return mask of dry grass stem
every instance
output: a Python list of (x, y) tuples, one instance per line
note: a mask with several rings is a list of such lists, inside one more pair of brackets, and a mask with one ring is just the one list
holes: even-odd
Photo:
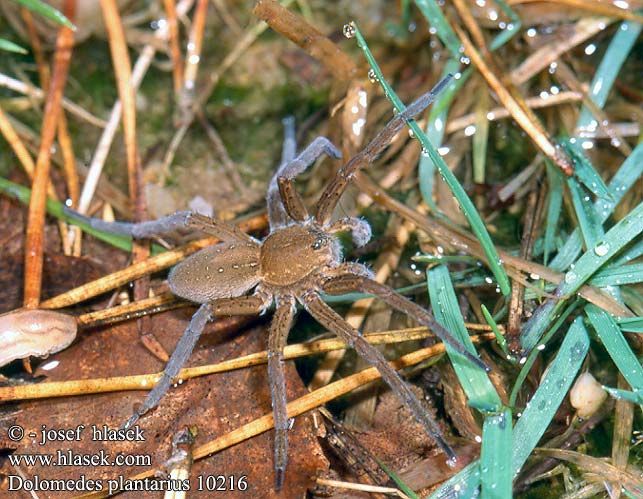
[[(572, 91), (563, 91), (555, 95), (550, 95), (545, 99), (539, 96), (527, 98), (525, 101), (526, 106), (532, 109), (539, 109), (547, 107), (551, 107), (583, 100), (583, 93)], [(461, 130), (474, 123), (476, 118), (474, 113), (470, 113), (450, 120), (446, 126), (446, 133), (452, 133)], [(495, 121), (506, 118), (511, 117), (509, 111), (503, 107), (494, 107), (487, 114), (488, 121)]]
[(506, 4), (511, 5), (525, 4), (538, 2), (539, 3), (545, 3), (560, 4), (577, 9), (583, 10), (596, 15), (600, 15), (609, 16), (614, 18), (637, 22), (643, 24), (643, 16), (636, 13), (631, 10), (618, 7), (609, 3), (595, 0), (508, 0)]
[[(134, 390), (151, 390), (163, 373), (158, 373), (127, 376), (118, 376), (107, 378), (53, 382), (46, 382), (35, 384), (0, 387), (0, 402), (48, 398)], [(214, 364), (182, 369), (177, 378), (183, 380), (265, 364), (267, 360), (267, 352), (263, 351)], [(284, 353), (286, 360), (343, 349), (347, 346), (341, 340), (333, 338), (314, 341), (286, 346)], [(365, 338), (372, 344), (386, 344), (417, 340), (435, 337), (426, 327), (411, 328), (377, 333), (366, 334)], [(473, 341), (484, 341), (494, 338), (487, 333), (480, 333), (472, 337)], [(467, 324), (474, 331), (489, 331), (490, 327), (480, 324)], [(444, 351), (440, 344), (430, 348), (440, 347), (431, 356), (439, 355)]]
[[(45, 99), (45, 92), (41, 89), (30, 84), (28, 84), (4, 74), (0, 73), (0, 86), (21, 94), (29, 96), (31, 98), (41, 101)], [(80, 106), (62, 97), (61, 105), (68, 111), (82, 120), (97, 127), (102, 128), (106, 127), (106, 122), (100, 118), (93, 115)]]
[[(95, 149), (81, 194), (78, 210), (81, 213), (86, 214), (99, 182), (106, 159), (121, 118), (122, 110), (122, 104), (119, 98), (112, 108), (108, 121), (104, 126), (104, 130)], [(153, 61), (156, 50), (154, 44), (147, 44), (141, 51), (132, 71), (131, 80), (132, 90), (136, 91), (140, 85), (142, 80)], [(177, 15), (184, 15), (192, 5), (193, 0), (182, 0), (176, 7)], [(155, 30), (154, 37), (159, 40), (165, 40), (168, 35), (168, 26), (167, 24)]]
[(184, 79), (183, 72), (183, 59), (179, 44), (179, 34), (177, 16), (177, 12), (175, 0), (163, 0), (168, 33), (168, 38), (170, 49), (170, 55), (172, 63), (173, 80), (175, 96), (177, 98), (182, 87)]
[(573, 166), (570, 161), (557, 146), (553, 144), (540, 123), (526, 112), (527, 107), (520, 104), (516, 99), (501, 82), (500, 78), (496, 76), (464, 32), (459, 27), (454, 25), (454, 29), (465, 47), (465, 52), (484, 77), (488, 84), (517, 122), (546, 156), (568, 176), (573, 174)]
[(184, 92), (190, 96), (189, 101), (185, 104), (190, 105), (194, 95), (194, 91), (196, 83), (196, 78), (200, 60), (201, 54), (207, 9), (209, 4), (209, 0), (197, 0), (192, 25), (190, 31), (185, 62), (184, 78), (184, 82), (183, 86)]
[(572, 35), (568, 35), (564, 38), (556, 37), (556, 39), (534, 51), (516, 68), (510, 74), (510, 79), (514, 85), (520, 85), (559, 59), (562, 54), (572, 49), (598, 33), (611, 23), (614, 20), (604, 17), (599, 18), (585, 18), (578, 21), (574, 26), (574, 31)]
[[(45, 107), (41, 138), (31, 195), (25, 245), (25, 272), (24, 305), (29, 308), (37, 308), (39, 304), (42, 283), (43, 253), (44, 244), (43, 233), (45, 218), (46, 195), (49, 182), (49, 173), (51, 150), (58, 125), (58, 117), (60, 113), (60, 106), (73, 46), (73, 33), (69, 28), (61, 27), (57, 38), (54, 59), (54, 68), (50, 88)], [(67, 0), (65, 4), (65, 14), (69, 14), (67, 18), (73, 18), (75, 2)]]
[(364, 484), (342, 481), (318, 478), (316, 481), (317, 485), (331, 487), (339, 489), (360, 491), (370, 493), (385, 494), (399, 497), (403, 499), (408, 499), (408, 496), (398, 489), (386, 487)]
[(76, 319), (79, 328), (92, 328), (112, 323), (157, 313), (163, 311), (190, 305), (190, 303), (182, 300), (170, 293), (166, 293), (158, 296), (135, 301), (134, 302), (80, 315)]

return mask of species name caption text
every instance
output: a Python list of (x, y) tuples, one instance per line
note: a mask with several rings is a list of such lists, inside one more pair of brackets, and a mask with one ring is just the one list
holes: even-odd
[[(68, 448), (64, 443), (77, 442), (89, 437), (93, 442), (145, 442), (145, 432), (137, 425), (128, 429), (115, 429), (105, 425), (79, 425), (73, 428), (50, 428), (43, 424), (40, 430), (25, 430), (22, 426), (14, 425), (8, 428), (7, 435), (10, 441), (17, 442), (30, 437), (33, 445), (42, 446), (59, 442), (62, 448), (50, 453), (12, 453), (7, 456), (12, 467), (81, 467), (85, 472), (87, 467), (152, 467), (152, 456), (148, 454), (130, 454), (122, 452), (112, 453), (103, 449), (93, 453), (80, 453)], [(187, 491), (194, 490), (215, 492), (220, 491), (247, 490), (248, 484), (246, 475), (200, 475), (182, 479), (172, 478), (168, 475), (164, 478), (159, 477), (134, 480), (119, 476), (112, 479), (88, 478), (84, 473), (75, 478), (45, 478), (42, 473), (28, 477), (8, 474), (8, 491), (68, 491), (89, 492), (106, 490), (111, 494), (117, 491)]]

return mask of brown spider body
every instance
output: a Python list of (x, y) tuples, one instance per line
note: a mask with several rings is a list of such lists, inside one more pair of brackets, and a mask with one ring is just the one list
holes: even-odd
[(260, 260), (260, 244), (250, 242), (222, 242), (206, 248), (192, 255), (173, 268), (168, 278), (169, 287), (174, 294), (181, 297), (197, 303), (206, 303), (219, 298), (229, 298), (242, 295), (255, 286), (260, 280), (259, 272)]
[(286, 293), (288, 288), (300, 290), (303, 284), (308, 281), (311, 276), (317, 276), (322, 269), (337, 266), (341, 260), (341, 249), (338, 241), (333, 235), (318, 228), (311, 226), (291, 225), (273, 232), (261, 244), (261, 277), (264, 283), (272, 288), (282, 288)]
[[(268, 376), (271, 390), (275, 433), (274, 453), (277, 490), (283, 485), (287, 460), (287, 432), (289, 427), (287, 415), (283, 351), (294, 319), (297, 301), (323, 326), (354, 348), (357, 354), (377, 368), (383, 379), (409, 408), (417, 419), (452, 460), (456, 456), (442, 436), (438, 427), (409, 387), (391, 367), (381, 353), (321, 299), (321, 294), (370, 293), (429, 328), (458, 353), (480, 368), (485, 368), (484, 364), (460, 343), (423, 308), (385, 285), (374, 281), (369, 269), (355, 262), (344, 262), (336, 232), (349, 231), (357, 247), (364, 244), (370, 239), (370, 226), (364, 220), (348, 217), (331, 222), (331, 215), (340, 197), (358, 170), (373, 161), (405, 124), (409, 120), (425, 109), (449, 79), (445, 79), (432, 91), (419, 98), (402, 113), (397, 114), (364, 150), (345, 164), (321, 195), (314, 214), (310, 215), (294, 187), (294, 179), (323, 153), (339, 160), (341, 153), (325, 138), (317, 138), (297, 157), (287, 156), (270, 183), (266, 200), (271, 231), (261, 243), (232, 225), (189, 212), (180, 212), (156, 221), (105, 226), (99, 222), (90, 221), (94, 227), (143, 238), (183, 227), (195, 228), (220, 238), (223, 242), (204, 249), (188, 258), (173, 269), (168, 279), (171, 290), (177, 295), (200, 304), (171, 356), (161, 379), (125, 426), (129, 427), (143, 414), (158, 404), (187, 360), (207, 322), (216, 316), (263, 314), (272, 303), (275, 307), (268, 338)], [(87, 222), (82, 216), (73, 215)]]
[(199, 251), (173, 268), (168, 278), (168, 283), (172, 292), (178, 296), (197, 303), (206, 303), (215, 299), (240, 296), (257, 286), (263, 295), (268, 295), (266, 301), (305, 293), (309, 288), (316, 289), (315, 280), (319, 278), (321, 270), (335, 267), (341, 262), (341, 247), (335, 236), (317, 227), (292, 225), (271, 233), (261, 242), (247, 242), (219, 243)]

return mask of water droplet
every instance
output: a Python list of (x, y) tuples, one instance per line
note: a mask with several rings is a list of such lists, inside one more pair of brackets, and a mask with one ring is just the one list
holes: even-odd
[(609, 243), (603, 241), (596, 244), (595, 248), (594, 246), (594, 251), (597, 256), (602, 257), (606, 255), (609, 251), (610, 248)]
[(346, 38), (350, 39), (354, 37), (355, 37), (356, 31), (354, 22), (346, 23), (343, 27), (343, 33)]
[(370, 68), (367, 74), (368, 78), (371, 83), (375, 83), (379, 81), (379, 79), (373, 68)]

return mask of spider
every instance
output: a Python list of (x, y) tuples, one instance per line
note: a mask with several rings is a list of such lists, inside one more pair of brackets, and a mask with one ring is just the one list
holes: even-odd
[[(407, 122), (426, 108), (450, 80), (445, 78), (401, 113), (397, 114), (362, 151), (345, 164), (323, 192), (311, 217), (294, 186), (294, 179), (323, 154), (339, 160), (342, 155), (328, 139), (320, 136), (296, 157), (281, 164), (268, 186), (267, 203), (270, 233), (260, 242), (232, 225), (191, 212), (179, 212), (158, 220), (139, 223), (108, 223), (71, 214), (96, 228), (140, 238), (148, 238), (182, 227), (192, 228), (215, 236), (222, 241), (195, 253), (173, 268), (168, 277), (169, 287), (174, 294), (200, 304), (170, 358), (161, 378), (141, 406), (124, 426), (129, 428), (141, 416), (160, 402), (190, 355), (207, 322), (218, 316), (264, 314), (274, 303), (275, 309), (268, 335), (268, 373), (271, 392), (275, 431), (274, 448), (275, 490), (282, 489), (287, 461), (287, 436), (288, 424), (283, 352), (298, 303), (325, 328), (337, 335), (380, 372), (383, 379), (409, 408), (416, 419), (439, 445), (451, 461), (455, 460), (454, 452), (442, 436), (437, 425), (408, 386), (375, 347), (371, 345), (321, 298), (320, 293), (335, 295), (356, 291), (370, 293), (429, 328), (441, 339), (478, 366), (486, 368), (482, 361), (470, 353), (426, 310), (385, 285), (376, 282), (368, 268), (358, 262), (344, 262), (337, 232), (349, 231), (356, 246), (364, 245), (371, 238), (371, 228), (365, 220), (347, 216), (331, 223), (331, 215), (339, 199), (358, 170), (373, 161)], [(286, 141), (284, 157), (294, 157), (294, 147)]]

